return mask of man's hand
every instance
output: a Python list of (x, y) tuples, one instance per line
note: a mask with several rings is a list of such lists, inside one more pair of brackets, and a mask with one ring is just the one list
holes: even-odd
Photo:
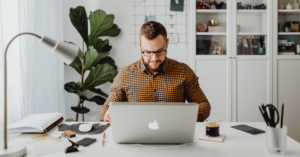
[(110, 109), (108, 107), (108, 111), (107, 109), (106, 113), (104, 117), (104, 121), (107, 122), (111, 122), (110, 113)]

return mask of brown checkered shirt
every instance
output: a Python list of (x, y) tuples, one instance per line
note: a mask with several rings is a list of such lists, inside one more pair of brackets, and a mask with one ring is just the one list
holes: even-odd
[(199, 104), (198, 116), (197, 121), (202, 123), (210, 114), (211, 107), (205, 95), (201, 89), (198, 82), (198, 78), (191, 68), (187, 65), (179, 62), (172, 59), (166, 58), (159, 73), (153, 76), (148, 70), (144, 64), (142, 59), (131, 64), (121, 69), (115, 79), (111, 87), (111, 92), (104, 105), (102, 106), (100, 116), (100, 121), (104, 121), (104, 116), (106, 112), (109, 107), (109, 102), (178, 102), (185, 102), (186, 99), (189, 102), (195, 102)]

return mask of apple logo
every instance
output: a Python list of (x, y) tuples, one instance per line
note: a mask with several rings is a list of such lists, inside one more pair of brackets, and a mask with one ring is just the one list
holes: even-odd
[(158, 123), (159, 124), (156, 120), (154, 122), (150, 122), (148, 125), (149, 129), (151, 130), (155, 130), (159, 129)]

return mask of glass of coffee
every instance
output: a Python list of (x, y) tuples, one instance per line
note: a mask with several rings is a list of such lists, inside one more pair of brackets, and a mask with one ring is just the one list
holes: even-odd
[(205, 121), (206, 129), (206, 136), (211, 137), (216, 137), (220, 136), (219, 131), (220, 124), (219, 120), (215, 119), (208, 119)]

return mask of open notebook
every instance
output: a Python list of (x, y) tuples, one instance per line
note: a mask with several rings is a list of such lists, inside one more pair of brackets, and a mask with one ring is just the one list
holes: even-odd
[(63, 121), (63, 116), (61, 113), (55, 112), (57, 113), (52, 113), (38, 114), (30, 115), (19, 121), (8, 126), (8, 132), (15, 132), (28, 133), (41, 134), (49, 132), (52, 129), (56, 126)]

